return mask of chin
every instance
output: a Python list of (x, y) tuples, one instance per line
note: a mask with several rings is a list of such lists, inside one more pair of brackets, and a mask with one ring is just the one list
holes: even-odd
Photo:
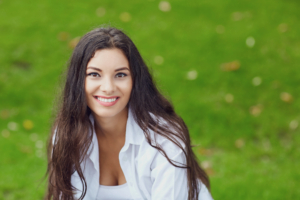
[(122, 113), (122, 112), (126, 111), (127, 107), (126, 107), (122, 109), (113, 109), (109, 108), (109, 109), (104, 108), (95, 110), (92, 110), (93, 113), (95, 117), (106, 118), (111, 118), (117, 116), (117, 115)]

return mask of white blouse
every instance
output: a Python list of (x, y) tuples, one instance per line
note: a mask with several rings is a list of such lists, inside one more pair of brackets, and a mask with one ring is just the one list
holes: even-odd
[(114, 186), (110, 186), (100, 185), (98, 191), (97, 197), (96, 200), (131, 200), (132, 198), (128, 188), (128, 184), (126, 182), (125, 184)]
[[(129, 192), (132, 200), (184, 200), (188, 199), (187, 170), (183, 168), (174, 167), (158, 150), (149, 145), (142, 130), (135, 121), (129, 108), (126, 130), (125, 143), (119, 154), (119, 162), (127, 182)], [(99, 163), (98, 142), (94, 128), (91, 132), (93, 135), (92, 143), (89, 148), (87, 158), (80, 164), (87, 184), (87, 191), (84, 200), (96, 200), (99, 187), (99, 179), (100, 175), (99, 170)], [(156, 140), (161, 146), (169, 157), (171, 159), (176, 162), (182, 163), (186, 164), (185, 156), (182, 150), (169, 140), (161, 136), (157, 135)], [(83, 187), (77, 172), (75, 172), (71, 177), (71, 183), (77, 190), (74, 197), (78, 199), (81, 195)], [(199, 181), (201, 186), (198, 200), (213, 200), (206, 186)], [(90, 119), (94, 127), (94, 120), (92, 115), (90, 115)], [(153, 131), (150, 131), (152, 138), (154, 135)]]

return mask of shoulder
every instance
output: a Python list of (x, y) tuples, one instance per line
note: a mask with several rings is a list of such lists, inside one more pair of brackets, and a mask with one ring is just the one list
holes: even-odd
[(185, 148), (186, 144), (181, 140), (179, 136), (183, 135), (183, 133), (178, 131), (178, 129), (168, 121), (160, 116), (156, 116), (151, 113), (150, 113), (152, 117), (157, 123), (158, 126), (165, 130), (166, 131), (156, 131), (150, 130), (150, 136), (155, 145), (160, 145), (167, 150), (177, 152)]
[[(185, 156), (184, 151), (186, 146), (184, 142), (177, 137), (166, 132), (159, 133), (156, 131), (148, 129), (148, 133), (143, 135), (143, 139), (141, 143), (140, 150), (140, 155), (142, 160), (145, 159), (152, 160), (152, 164), (160, 163), (168, 161), (166, 155), (170, 160), (175, 160), (181, 163), (185, 163)], [(168, 123), (165, 119), (155, 116), (151, 114), (160, 127), (161, 126), (165, 128), (169, 131), (175, 132), (175, 128)], [(147, 135), (151, 142), (151, 145), (147, 139)]]

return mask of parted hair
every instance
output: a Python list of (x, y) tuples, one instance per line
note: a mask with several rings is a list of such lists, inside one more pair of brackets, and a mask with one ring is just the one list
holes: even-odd
[[(207, 175), (200, 166), (192, 149), (189, 132), (187, 127), (182, 118), (175, 113), (173, 105), (160, 93), (155, 84), (147, 66), (133, 42), (123, 31), (112, 27), (103, 27), (94, 29), (83, 36), (75, 48), (69, 62), (61, 102), (53, 125), (51, 134), (48, 141), (48, 162), (47, 173), (48, 177), (46, 199), (48, 200), (52, 199), (73, 200), (73, 196), (75, 189), (71, 183), (71, 176), (76, 170), (80, 178), (83, 186), (82, 194), (80, 200), (86, 195), (87, 188), (87, 184), (80, 165), (86, 157), (90, 145), (92, 141), (92, 135), (88, 132), (93, 128), (89, 118), (91, 111), (87, 104), (85, 93), (86, 66), (97, 50), (116, 48), (120, 49), (128, 59), (133, 83), (131, 95), (128, 104), (131, 110), (136, 123), (140, 126), (143, 131), (148, 143), (162, 153), (173, 166), (187, 169), (187, 176), (189, 193), (188, 200), (197, 200), (200, 188), (198, 178), (209, 188), (209, 180)], [(166, 138), (183, 150), (186, 160), (186, 165), (179, 165), (170, 159), (163, 149), (151, 139), (150, 130)], [(159, 123), (158, 119), (163, 119), (166, 123)], [(152, 118), (153, 114), (156, 118)]]

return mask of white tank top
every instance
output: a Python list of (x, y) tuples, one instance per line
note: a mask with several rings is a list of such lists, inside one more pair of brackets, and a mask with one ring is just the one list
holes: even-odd
[(122, 185), (112, 186), (99, 185), (99, 187), (96, 200), (132, 200), (132, 197), (130, 193), (129, 188), (127, 183), (126, 183)]

